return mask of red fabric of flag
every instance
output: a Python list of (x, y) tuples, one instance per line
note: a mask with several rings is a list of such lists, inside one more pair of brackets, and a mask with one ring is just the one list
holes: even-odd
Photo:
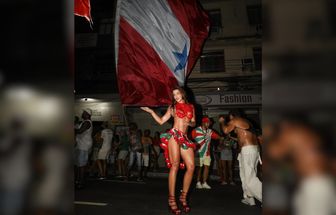
[(81, 16), (85, 18), (91, 23), (92, 23), (91, 13), (90, 11), (91, 9), (90, 4), (90, 0), (75, 0), (74, 3), (74, 14), (78, 16)]

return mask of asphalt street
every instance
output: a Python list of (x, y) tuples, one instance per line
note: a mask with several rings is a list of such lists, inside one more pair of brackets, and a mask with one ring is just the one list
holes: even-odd
[[(77, 215), (108, 215), (114, 214), (121, 215), (135, 215), (139, 214), (154, 215), (164, 215), (169, 214), (167, 206), (167, 198), (168, 194), (167, 187), (167, 178), (150, 178), (143, 182), (136, 182), (135, 178), (128, 181), (116, 178), (110, 178), (105, 180), (91, 179), (88, 180), (84, 189), (76, 190), (75, 195), (75, 210)], [(238, 184), (234, 186), (230, 185), (221, 185), (216, 181), (213, 180), (208, 183), (213, 188), (210, 190), (200, 189), (195, 189), (195, 183), (192, 184), (191, 195), (191, 206), (192, 208), (191, 215), (253, 215), (261, 214), (261, 209), (260, 204), (253, 206), (248, 206), (241, 203), (242, 193), (241, 186)], [(181, 186), (178, 182), (177, 189)]]

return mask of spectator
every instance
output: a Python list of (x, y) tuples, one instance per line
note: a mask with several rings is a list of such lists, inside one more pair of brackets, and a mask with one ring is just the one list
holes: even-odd
[(138, 172), (138, 177), (137, 181), (142, 181), (142, 167), (141, 169), (142, 163), (142, 155), (143, 147), (141, 143), (142, 132), (138, 128), (136, 123), (131, 123), (130, 126), (130, 151), (129, 162), (127, 172), (127, 180), (130, 176), (131, 178), (131, 170), (134, 163), (136, 160)]
[(105, 179), (106, 177), (106, 171), (107, 161), (107, 157), (110, 152), (111, 148), (113, 133), (113, 132), (109, 127), (108, 122), (104, 122), (102, 125), (103, 129), (101, 132), (100, 138), (102, 139), (102, 145), (98, 152), (98, 166), (100, 174), (100, 179)]
[(126, 158), (129, 152), (129, 138), (126, 131), (124, 130), (122, 130), (120, 134), (120, 143), (118, 147), (118, 152), (119, 150), (117, 161), (118, 165), (119, 175), (121, 177), (125, 177), (126, 175), (126, 163), (125, 165)]
[(77, 146), (76, 144), (75, 155), (75, 164), (77, 167), (77, 188), (82, 188), (83, 186), (84, 180), (84, 176), (85, 168), (88, 162), (89, 151), (91, 150), (92, 144), (93, 143), (92, 136), (92, 126), (91, 117), (92, 111), (89, 109), (84, 109), (82, 115), (83, 121), (80, 126), (79, 129), (75, 129), (76, 138)]
[(221, 185), (227, 185), (225, 184), (235, 185), (235, 183), (233, 182), (232, 173), (233, 175), (232, 164), (233, 157), (232, 154), (232, 148), (234, 148), (236, 147), (236, 143), (231, 137), (227, 136), (226, 135), (225, 139), (220, 141), (219, 150), (221, 152), (220, 155), (220, 160), (222, 168), (221, 177)]
[(155, 132), (153, 140), (152, 149), (153, 149), (152, 152), (153, 156), (154, 154), (153, 165), (154, 166), (153, 169), (155, 171), (157, 171), (159, 166), (158, 164), (158, 160), (160, 155), (160, 145), (161, 141), (160, 138), (160, 134), (159, 132)]
[[(118, 173), (116, 173), (118, 168), (117, 157), (117, 156), (119, 152), (118, 148), (120, 144), (120, 139), (118, 134), (115, 134), (112, 141), (111, 148), (110, 152), (107, 157), (107, 163), (108, 167), (112, 167), (112, 175), (116, 175)], [(119, 173), (120, 175), (120, 172)]]
[[(98, 177), (100, 176), (99, 172), (98, 163), (98, 153), (103, 143), (103, 141), (101, 138), (101, 132), (102, 128), (100, 125), (97, 131), (96, 129), (95, 135), (94, 133), (92, 152), (91, 155), (91, 164), (88, 171), (90, 176), (94, 176)], [(94, 127), (95, 129), (95, 126)]]
[(26, 121), (20, 118), (16, 118), (11, 120), (7, 131), (1, 136), (0, 153), (0, 214), (24, 214), (22, 210), (24, 206), (26, 192), (31, 188), (30, 183), (33, 175), (31, 175), (32, 167), (32, 160), (36, 157), (31, 157), (33, 143), (27, 133)]
[(144, 178), (147, 178), (147, 173), (149, 165), (149, 163), (150, 147), (151, 147), (153, 142), (152, 143), (152, 138), (150, 136), (150, 130), (148, 129), (147, 128), (144, 132), (144, 136), (142, 138), (142, 142), (143, 150), (142, 157), (143, 163), (142, 161), (143, 167), (142, 166), (144, 175), (143, 173)]
[[(217, 165), (216, 166), (216, 170), (217, 176), (221, 177), (222, 172), (222, 168), (223, 168), (220, 161), (220, 151), (218, 150), (219, 142), (220, 142), (219, 139), (215, 139), (217, 140), (212, 140), (211, 143), (211, 154), (213, 159), (214, 157), (214, 161), (213, 166)], [(222, 181), (220, 180), (219, 180), (220, 182)]]
[[(219, 139), (220, 137), (216, 132), (209, 128), (210, 119), (208, 117), (204, 116), (202, 119), (202, 125), (196, 128), (192, 131), (192, 136), (195, 141), (196, 141), (198, 150), (195, 152), (198, 154), (197, 159), (200, 159), (199, 160), (196, 165), (199, 165), (197, 177), (197, 181), (196, 188), (199, 189), (211, 189), (211, 187), (207, 184), (207, 180), (209, 175), (209, 171), (211, 162), (210, 150), (211, 142), (212, 139)], [(203, 171), (203, 175), (202, 172), (202, 167), (204, 166)], [(195, 158), (196, 159), (196, 155)]]

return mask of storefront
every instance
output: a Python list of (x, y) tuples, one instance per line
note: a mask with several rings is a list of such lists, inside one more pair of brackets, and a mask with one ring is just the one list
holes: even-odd
[(202, 114), (207, 115), (214, 120), (215, 124), (213, 126), (214, 129), (219, 130), (218, 123), (217, 124), (219, 115), (228, 115), (229, 111), (234, 109), (238, 109), (244, 113), (247, 117), (251, 121), (258, 126), (260, 126), (261, 120), (261, 109), (262, 99), (261, 94), (255, 93), (246, 93), (228, 92), (224, 92), (226, 93), (208, 94), (196, 95), (195, 97), (196, 103), (200, 105), (202, 109)]
[(120, 101), (109, 101), (104, 99), (88, 98), (80, 98), (82, 99), (77, 99), (75, 103), (75, 116), (81, 117), (81, 116), (83, 109), (88, 108), (92, 110), (92, 114), (91, 119), (94, 122), (101, 122), (106, 121), (110, 122), (112, 126), (119, 125), (123, 125), (125, 124), (125, 120), (122, 107)]
[[(109, 121), (113, 126), (120, 125), (125, 125), (127, 119), (127, 122), (136, 122), (141, 129), (149, 129), (153, 131), (163, 131), (170, 127), (171, 121), (161, 126), (156, 123), (149, 114), (143, 111), (138, 107), (128, 107), (124, 108), (117, 97), (112, 99), (112, 96), (105, 96), (105, 98), (98, 98), (97, 96), (93, 98), (80, 98), (76, 100), (75, 107), (75, 115), (80, 117), (83, 108), (90, 108), (93, 113), (91, 119), (98, 122)], [(195, 95), (195, 106), (198, 111), (197, 117), (201, 119), (201, 115), (207, 115), (214, 120), (215, 124), (213, 126), (214, 129), (219, 130), (218, 123), (217, 123), (219, 115), (227, 115), (230, 110), (235, 109), (241, 110), (248, 118), (259, 126), (261, 121), (261, 94), (255, 93), (248, 93), (226, 92), (225, 93), (207, 94), (201, 94)], [(154, 109), (159, 115), (163, 115), (165, 112), (167, 107), (162, 107)]]

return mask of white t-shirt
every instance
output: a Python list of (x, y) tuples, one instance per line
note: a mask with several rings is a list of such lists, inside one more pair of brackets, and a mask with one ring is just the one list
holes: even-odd
[(101, 138), (103, 138), (103, 143), (101, 149), (102, 150), (109, 150), (111, 149), (111, 145), (113, 136), (113, 131), (111, 129), (105, 128), (107, 129), (103, 129), (101, 133)]
[(92, 133), (93, 127), (92, 129), (92, 124), (91, 120), (84, 120), (81, 124), (80, 128), (84, 122), (88, 121), (90, 124), (91, 125), (89, 129), (85, 130), (83, 133), (79, 134), (76, 135), (77, 147), (79, 150), (83, 150), (90, 151), (91, 148), (93, 143), (92, 137)]

